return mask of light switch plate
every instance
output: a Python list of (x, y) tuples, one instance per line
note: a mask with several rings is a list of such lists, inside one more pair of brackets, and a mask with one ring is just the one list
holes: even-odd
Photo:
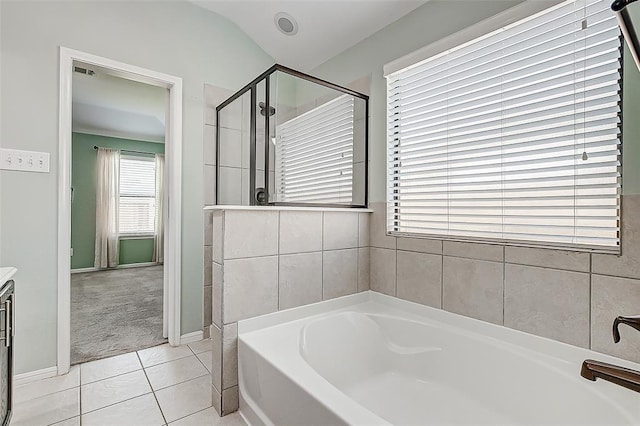
[(12, 170), (43, 173), (49, 173), (50, 169), (50, 154), (48, 153), (0, 148), (0, 169), (7, 170)]

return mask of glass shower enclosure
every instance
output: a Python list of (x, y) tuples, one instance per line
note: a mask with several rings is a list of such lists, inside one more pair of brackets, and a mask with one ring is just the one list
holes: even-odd
[(217, 205), (265, 205), (367, 207), (368, 141), (368, 96), (346, 88), (276, 64), (217, 107), (217, 176), (216, 183)]

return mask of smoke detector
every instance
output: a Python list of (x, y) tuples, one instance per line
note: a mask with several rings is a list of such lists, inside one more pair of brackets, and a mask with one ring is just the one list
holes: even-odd
[(283, 12), (278, 12), (274, 17), (274, 22), (279, 31), (286, 35), (290, 35), (291, 36), (297, 34), (298, 30), (298, 25), (296, 21), (292, 16), (287, 13)]

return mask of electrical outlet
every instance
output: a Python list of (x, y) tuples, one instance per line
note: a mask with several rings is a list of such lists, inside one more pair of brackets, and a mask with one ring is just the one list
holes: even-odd
[(0, 148), (0, 169), (45, 173), (49, 173), (50, 169), (50, 153), (18, 150)]

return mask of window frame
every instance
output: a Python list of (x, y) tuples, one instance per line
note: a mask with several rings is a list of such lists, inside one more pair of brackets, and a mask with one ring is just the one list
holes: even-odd
[(387, 236), (458, 242), (559, 250), (620, 255), (622, 244), (622, 231), (623, 159), (623, 148), (624, 142), (623, 121), (624, 111), (623, 107), (625, 51), (623, 37), (620, 33), (619, 60), (618, 118), (619, 116), (618, 130), (619, 134), (618, 159), (619, 186), (617, 196), (617, 246), (601, 246), (582, 244), (568, 244), (564, 242), (551, 242), (502, 238), (474, 237), (459, 235), (447, 235), (431, 233), (395, 231), (393, 223), (397, 221), (391, 213), (393, 206), (390, 174), (393, 170), (390, 150), (388, 108), (390, 95), (386, 81), (389, 75), (417, 65), (421, 62), (448, 50), (475, 40), (524, 19), (565, 2), (567, 0), (556, 0), (542, 7), (534, 1), (526, 0), (525, 2), (467, 28), (435, 42), (384, 65), (384, 70), (386, 97), (385, 102), (386, 110), (385, 159), (385, 189), (386, 193), (384, 214), (385, 218), (385, 232)]
[[(118, 236), (119, 240), (134, 239), (149, 239), (155, 237), (155, 230), (148, 232), (139, 231), (131, 232), (122, 232), (120, 227), (121, 223), (120, 219), (121, 203), (121, 198), (123, 198), (121, 190), (118, 195), (118, 204), (119, 208), (118, 219)], [(123, 158), (127, 160), (142, 161), (154, 163), (153, 167), (154, 171), (154, 197), (128, 196), (123, 196), (126, 198), (153, 198), (154, 202), (154, 216), (153, 220), (155, 228), (155, 204), (156, 200), (155, 177), (155, 158), (144, 155), (121, 154), (120, 159), (121, 162)], [(119, 184), (121, 182), (122, 170), (120, 166)]]

